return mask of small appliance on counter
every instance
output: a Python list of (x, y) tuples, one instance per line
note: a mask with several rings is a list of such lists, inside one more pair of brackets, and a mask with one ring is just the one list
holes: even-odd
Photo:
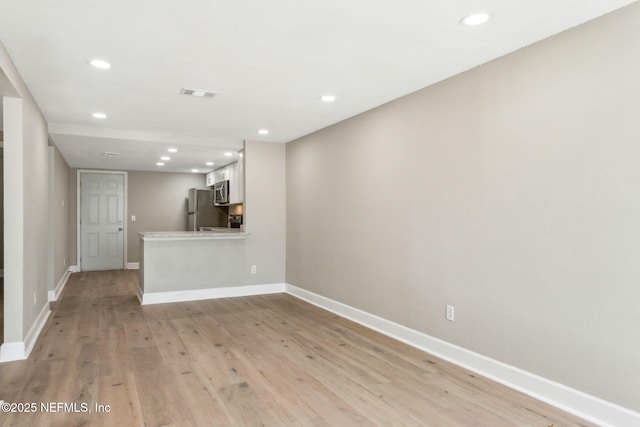
[(241, 228), (241, 227), (243, 223), (243, 215), (239, 214), (230, 214), (229, 217), (229, 228)]

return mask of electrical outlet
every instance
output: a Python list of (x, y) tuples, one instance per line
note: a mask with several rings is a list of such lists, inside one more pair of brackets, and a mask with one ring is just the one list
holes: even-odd
[(455, 319), (455, 310), (454, 306), (448, 305), (446, 307), (446, 319), (453, 322)]
[(66, 258), (63, 258), (63, 267), (67, 266), (66, 265)]
[(256, 274), (257, 270), (257, 269), (255, 265), (252, 265), (251, 268), (251, 274)]

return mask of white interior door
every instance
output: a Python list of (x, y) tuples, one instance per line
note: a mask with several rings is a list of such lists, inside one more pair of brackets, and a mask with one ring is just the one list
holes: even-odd
[(81, 199), (80, 219), (81, 251), (81, 271), (124, 269), (124, 233), (123, 229), (124, 209), (124, 174), (80, 173)]

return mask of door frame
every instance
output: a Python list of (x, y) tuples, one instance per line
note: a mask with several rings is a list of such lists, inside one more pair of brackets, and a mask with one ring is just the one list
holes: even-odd
[(128, 210), (128, 175), (127, 171), (123, 171), (84, 169), (78, 169), (76, 179), (76, 253), (76, 265), (78, 271), (82, 271), (80, 260), (81, 256), (81, 229), (80, 225), (81, 213), (81, 174), (102, 174), (123, 175), (124, 181), (123, 226), (123, 268), (128, 270), (127, 238), (128, 220), (127, 216)]

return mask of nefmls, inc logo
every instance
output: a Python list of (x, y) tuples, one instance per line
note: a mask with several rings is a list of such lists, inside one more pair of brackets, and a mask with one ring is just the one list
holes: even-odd
[(53, 413), (57, 412), (74, 413), (84, 413), (89, 412), (89, 406), (86, 402), (82, 402), (78, 404), (78, 402), (44, 402), (40, 404), (40, 408), (41, 412)]

